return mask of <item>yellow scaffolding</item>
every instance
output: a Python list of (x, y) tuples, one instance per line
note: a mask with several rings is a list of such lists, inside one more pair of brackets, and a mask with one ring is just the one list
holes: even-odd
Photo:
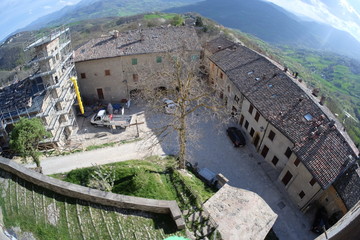
[(83, 104), (82, 102), (80, 93), (79, 88), (78, 86), (76, 77), (72, 77), (69, 79), (73, 82), (75, 91), (77, 98), (81, 114), (84, 114), (84, 109)]

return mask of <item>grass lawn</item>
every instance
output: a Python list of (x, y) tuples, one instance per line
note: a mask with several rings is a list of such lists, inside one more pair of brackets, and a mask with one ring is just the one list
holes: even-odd
[[(132, 160), (123, 162), (108, 164), (107, 166), (112, 168), (115, 173), (115, 177), (114, 186), (111, 192), (115, 193), (133, 196), (164, 200), (177, 200), (179, 204), (180, 208), (186, 208), (195, 203), (189, 200), (195, 197), (197, 203), (201, 203), (205, 201), (213, 195), (215, 191), (209, 187), (191, 173), (187, 171), (173, 171), (167, 166), (175, 160), (171, 157), (162, 158), (158, 157), (150, 157), (144, 160)], [(94, 166), (89, 168), (77, 169), (64, 174), (56, 174), (51, 176), (62, 180), (84, 186), (89, 186), (91, 179), (91, 175), (95, 170)], [(185, 195), (196, 195), (194, 196), (183, 196)], [(182, 194), (185, 190), (186, 194)]]

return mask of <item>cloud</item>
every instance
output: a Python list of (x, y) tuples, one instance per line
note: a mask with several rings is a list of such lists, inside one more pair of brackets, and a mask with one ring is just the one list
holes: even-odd
[[(291, 0), (293, 1), (285, 0), (265, 0), (271, 2), (295, 14), (300, 16), (304, 16), (313, 20), (330, 25), (335, 28), (348, 32), (360, 42), (360, 26), (354, 18), (352, 19), (347, 18), (338, 16), (332, 13), (331, 9), (325, 4), (320, 0), (308, 0), (305, 2), (301, 0)], [(339, 5), (345, 10), (349, 13), (353, 14), (360, 19), (359, 13), (351, 6), (347, 0), (339, 0)]]
[(48, 5), (42, 7), (45, 9), (51, 9), (52, 7)]
[(339, 3), (340, 6), (344, 9), (350, 13), (354, 15), (359, 19), (360, 19), (360, 14), (356, 11), (354, 7), (353, 8), (347, 0), (340, 0)]
[(74, 5), (79, 1), (68, 1), (60, 0), (59, 3), (64, 6), (69, 6)]

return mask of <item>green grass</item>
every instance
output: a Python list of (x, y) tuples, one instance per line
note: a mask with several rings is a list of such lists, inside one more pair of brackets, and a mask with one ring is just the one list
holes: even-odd
[[(168, 167), (168, 162), (175, 160), (171, 157), (169, 157), (162, 159), (158, 157), (151, 157), (144, 160), (133, 160), (105, 165), (113, 167), (113, 168), (116, 173), (116, 178), (114, 182), (114, 186), (112, 192), (127, 195), (148, 198), (166, 200), (176, 200), (184, 203), (184, 207), (190, 203), (185, 203), (179, 194), (179, 185), (185, 184), (186, 188), (190, 188), (197, 195), (198, 199), (201, 203), (205, 201), (212, 196), (215, 192), (214, 190), (206, 186), (200, 179), (196, 178), (193, 174), (189, 173), (185, 175), (181, 174), (180, 173), (181, 179), (178, 178), (178, 171), (175, 175)], [(51, 176), (73, 183), (88, 186), (90, 181), (91, 175), (95, 170), (94, 166), (89, 168), (76, 169), (64, 174), (56, 174)]]
[(171, 19), (178, 14), (170, 14), (162, 13), (158, 13), (156, 14), (148, 14), (144, 16), (144, 19), (148, 20), (150, 19), (154, 19), (161, 18), (170, 20)]
[[(36, 238), (40, 240), (63, 239), (152, 239), (163, 239), (172, 235), (185, 236), (185, 232), (177, 230), (174, 222), (169, 215), (147, 213), (144, 217), (142, 212), (134, 210), (124, 210), (111, 208), (63, 196), (34, 185), (28, 182), (22, 180), (14, 176), (6, 177), (2, 179), (4, 172), (0, 170), (0, 206), (2, 208), (4, 223), (6, 228), (18, 226), (24, 232), (32, 232)], [(49, 205), (56, 206), (58, 219), (55, 225), (50, 224), (49, 219)]]

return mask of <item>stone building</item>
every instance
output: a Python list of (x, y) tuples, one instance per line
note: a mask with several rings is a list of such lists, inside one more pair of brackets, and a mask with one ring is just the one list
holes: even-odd
[[(278, 172), (278, 181), (282, 182), (284, 187), (294, 202), (301, 210), (306, 211), (316, 200), (326, 207), (330, 214), (340, 211), (344, 213), (360, 200), (359, 185), (354, 184), (350, 187), (341, 179), (350, 174), (352, 181), (358, 182), (360, 178), (358, 173), (351, 170), (357, 167), (355, 160), (358, 156), (358, 151), (347, 134), (339, 130), (342, 126), (326, 107), (322, 106), (316, 98), (302, 85), (289, 75), (285, 69), (281, 69), (268, 59), (261, 55), (239, 44), (233, 44), (225, 39), (218, 38), (207, 43), (205, 47), (205, 58), (209, 63), (209, 84), (217, 90), (217, 95), (232, 112), (234, 116), (258, 151)], [(352, 200), (347, 200), (350, 194)]]
[(73, 53), (71, 45), (70, 30), (68, 29), (58, 29), (47, 36), (41, 38), (29, 45), (25, 50), (34, 53), (32, 60), (27, 64), (36, 70), (33, 75), (26, 79), (12, 84), (9, 86), (0, 89), (0, 115), (2, 144), (6, 143), (8, 139), (8, 135), (11, 130), (13, 125), (22, 117), (32, 118), (37, 117), (41, 118), (47, 130), (51, 133), (51, 137), (43, 141), (40, 145), (45, 148), (64, 145), (67, 139), (76, 128), (75, 116), (73, 106), (75, 99), (75, 93), (73, 87), (73, 82), (69, 79), (76, 76), (73, 58)]
[(120, 33), (115, 30), (110, 36), (103, 37), (91, 40), (76, 50), (75, 55), (75, 61), (81, 93), (85, 102), (89, 103), (97, 101), (106, 103), (111, 102), (119, 102), (124, 99), (131, 99), (145, 88), (166, 88), (170, 87), (166, 81), (157, 81), (161, 74), (165, 71), (171, 71), (173, 66), (174, 59), (180, 53), (191, 62), (198, 62), (202, 48), (199, 43), (197, 35), (193, 27), (159, 27), (154, 28), (134, 30)]

